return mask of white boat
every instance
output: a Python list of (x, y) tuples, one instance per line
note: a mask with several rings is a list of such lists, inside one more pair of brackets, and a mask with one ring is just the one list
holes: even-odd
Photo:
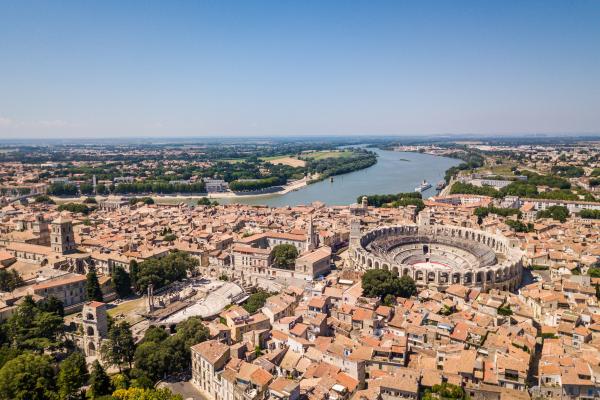
[(415, 192), (422, 192), (432, 187), (432, 185), (425, 180), (423, 180), (421, 184), (415, 188)]

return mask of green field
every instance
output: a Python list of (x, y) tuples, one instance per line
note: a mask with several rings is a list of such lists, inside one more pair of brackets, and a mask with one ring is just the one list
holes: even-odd
[(343, 151), (329, 151), (315, 152), (302, 155), (302, 158), (315, 160), (319, 160), (329, 158), (347, 158), (351, 157), (353, 153), (352, 151), (345, 150)]
[(258, 158), (263, 161), (271, 161), (276, 160), (283, 159), (293, 156), (291, 155), (279, 155), (275, 156), (271, 156), (263, 157)]

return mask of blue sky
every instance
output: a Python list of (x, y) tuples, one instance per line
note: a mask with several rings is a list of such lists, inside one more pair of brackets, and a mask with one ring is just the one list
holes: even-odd
[(477, 134), (600, 133), (600, 0), (552, 1), (318, 1), (56, 1), (0, 0), (0, 138), (57, 137), (318, 135), (473, 133)]

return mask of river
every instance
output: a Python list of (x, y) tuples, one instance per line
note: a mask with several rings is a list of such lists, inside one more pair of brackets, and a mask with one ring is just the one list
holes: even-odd
[(309, 204), (315, 201), (320, 201), (330, 205), (346, 205), (356, 202), (357, 197), (363, 194), (386, 194), (404, 192), (413, 192), (415, 187), (426, 179), (433, 187), (423, 192), (423, 198), (431, 197), (436, 194), (435, 186), (444, 176), (446, 169), (459, 164), (460, 160), (417, 153), (388, 151), (376, 149), (370, 149), (378, 153), (378, 162), (369, 168), (333, 177), (333, 183), (328, 179), (282, 195), (275, 194), (257, 197), (241, 197), (229, 199), (217, 199), (222, 204), (229, 204), (233, 203), (255, 205), (266, 205), (276, 207)]

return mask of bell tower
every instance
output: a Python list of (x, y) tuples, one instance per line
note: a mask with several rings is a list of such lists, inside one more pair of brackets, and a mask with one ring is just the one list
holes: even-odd
[(314, 227), (312, 215), (309, 218), (308, 224), (307, 235), (307, 250), (313, 250), (317, 248), (318, 246), (318, 235)]
[(74, 234), (71, 220), (65, 217), (61, 216), (52, 222), (51, 227), (50, 238), (52, 251), (61, 254), (68, 254), (76, 251), (76, 246), (74, 238)]
[(46, 222), (42, 213), (35, 214), (35, 220), (32, 227), (33, 233), (39, 237), (38, 244), (46, 246), (50, 244), (49, 231), (48, 223)]

